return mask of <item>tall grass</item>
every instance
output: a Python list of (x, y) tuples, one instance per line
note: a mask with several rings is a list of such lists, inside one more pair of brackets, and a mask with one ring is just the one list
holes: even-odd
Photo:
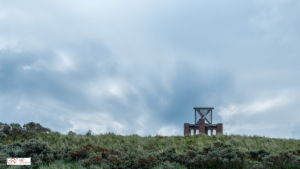
[(223, 134), (214, 135), (210, 136), (201, 134), (196, 135), (178, 136), (161, 136), (157, 135), (153, 137), (151, 136), (143, 137), (136, 135), (131, 135), (127, 136), (117, 135), (113, 133), (108, 133), (104, 134), (87, 136), (82, 134), (68, 135), (64, 135), (57, 132), (51, 132), (47, 133), (43, 132), (44, 133), (38, 133), (37, 137), (47, 142), (50, 146), (61, 147), (78, 147), (83, 144), (90, 143), (94, 145), (98, 145), (104, 147), (111, 147), (117, 145), (125, 144), (129, 144), (139, 150), (143, 152), (157, 152), (166, 150), (166, 149), (174, 147), (179, 154), (188, 148), (185, 147), (188, 145), (193, 145), (199, 148), (202, 148), (212, 144), (215, 141), (220, 141), (227, 144), (231, 144), (235, 148), (237, 148), (242, 151), (247, 151), (259, 149), (264, 149), (270, 152), (276, 153), (280, 151), (293, 150), (300, 148), (300, 139), (289, 139), (271, 138), (262, 136), (252, 135), (254, 136), (238, 135), (229, 135)]
[[(181, 136), (161, 136), (157, 135), (153, 137), (152, 136), (142, 137), (136, 134), (127, 136), (117, 135), (113, 133), (109, 133), (96, 135), (86, 134), (78, 134), (71, 132), (65, 135), (58, 132), (49, 131), (47, 132), (37, 132), (35, 137), (39, 138), (48, 143), (49, 146), (63, 148), (78, 148), (84, 144), (90, 143), (97, 146), (109, 148), (124, 144), (129, 144), (142, 153), (161, 152), (174, 147), (177, 153), (181, 153), (187, 150), (187, 146), (194, 146), (200, 149), (212, 145), (214, 141), (220, 141), (226, 144), (231, 144), (234, 148), (238, 148), (239, 150), (244, 152), (246, 151), (262, 149), (275, 153), (282, 151), (293, 150), (300, 149), (300, 140), (292, 139), (268, 138), (268, 137), (253, 135), (254, 136), (240, 135), (233, 135), (219, 134), (210, 136), (201, 134)], [(77, 163), (69, 163), (62, 161), (57, 161), (49, 166), (45, 166), (41, 168), (83, 168)], [(13, 140), (11, 136), (6, 138), (12, 142), (19, 140)], [(17, 168), (17, 166), (11, 166), (7, 168)]]

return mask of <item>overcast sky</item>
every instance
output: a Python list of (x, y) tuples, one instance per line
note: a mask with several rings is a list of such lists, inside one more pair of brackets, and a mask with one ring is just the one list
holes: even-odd
[(194, 123), (194, 107), (213, 107), (213, 123), (223, 123), (225, 134), (257, 135), (275, 138), (293, 138), (300, 139), (300, 23), (300, 0), (250, 0), (246, 1), (234, 0), (205, 0), (121, 0), (117, 1), (49, 0), (41, 1), (37, 0), (17, 1), (0, 0), (0, 122), (25, 124), (32, 121), (50, 129), (65, 134), (69, 131), (83, 134), (90, 130), (95, 134), (112, 132), (122, 135), (137, 134), (141, 136), (156, 135), (170, 136), (183, 134), (184, 123)]

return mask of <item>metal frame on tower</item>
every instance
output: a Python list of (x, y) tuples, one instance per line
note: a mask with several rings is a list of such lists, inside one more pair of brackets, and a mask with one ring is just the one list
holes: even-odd
[[(184, 123), (184, 135), (191, 135), (191, 130), (193, 130), (193, 134), (196, 135), (196, 130), (200, 131), (199, 132), (199, 134), (204, 134), (208, 135), (208, 134), (209, 129), (211, 133), (209, 134), (211, 135), (213, 134), (213, 130), (216, 130), (216, 134), (223, 134), (223, 124), (221, 123), (213, 124), (212, 121), (212, 110), (215, 108), (213, 107), (194, 107), (195, 113), (195, 124)], [(198, 113), (200, 115), (200, 119), (199, 116), (197, 117)], [(210, 118), (208, 117), (210, 116)], [(210, 112), (210, 115), (209, 114)]]
[[(196, 107), (194, 108), (195, 110), (195, 124), (199, 124), (199, 119), (196, 119), (196, 112), (198, 112), (201, 117), (200, 119), (205, 119), (207, 122), (207, 124), (212, 124), (212, 109), (213, 111), (214, 107)], [(206, 114), (207, 116), (210, 112), (211, 114), (210, 121), (206, 118)], [(207, 110), (206, 113), (202, 114), (200, 110)]]

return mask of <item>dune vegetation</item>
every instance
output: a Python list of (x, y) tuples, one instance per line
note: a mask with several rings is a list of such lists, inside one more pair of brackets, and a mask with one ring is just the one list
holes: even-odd
[[(201, 134), (182, 136), (155, 136), (141, 137), (135, 134), (127, 136), (117, 135), (113, 133), (109, 133), (97, 135), (92, 135), (90, 130), (85, 134), (77, 134), (71, 131), (67, 134), (62, 134), (44, 127), (37, 123), (31, 122), (22, 126), (18, 124), (9, 124), (0, 123), (0, 167), (5, 168), (79, 168), (153, 168), (157, 169), (161, 168), (165, 169), (180, 168), (299, 168), (300, 154), (300, 140), (292, 139), (267, 138), (262, 136), (230, 135), (221, 134), (209, 136)], [(6, 158), (13, 157), (30, 157), (32, 162), (31, 166), (16, 166), (6, 165)]]

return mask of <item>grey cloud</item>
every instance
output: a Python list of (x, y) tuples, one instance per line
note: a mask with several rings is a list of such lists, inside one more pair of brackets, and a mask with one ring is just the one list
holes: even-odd
[[(120, 134), (154, 135), (158, 133), (165, 135), (182, 135), (183, 123), (193, 123), (193, 107), (215, 106), (213, 123), (224, 122), (225, 133), (258, 134), (274, 137), (297, 137), (296, 127), (299, 121), (297, 117), (299, 96), (299, 48), (299, 34), (298, 30), (300, 13), (296, 10), (300, 3), (296, 1), (283, 2), (263, 1), (254, 1), (242, 2), (233, 0), (224, 2), (218, 1), (213, 2), (191, 1), (161, 2), (147, 1), (122, 3), (124, 2), (74, 2), (70, 3), (55, 1), (49, 1), (42, 4), (35, 1), (28, 2), (14, 6), (9, 2), (0, 2), (0, 38), (0, 99), (3, 103), (0, 109), (7, 122), (24, 124), (33, 121), (63, 133), (73, 130), (80, 133), (84, 133), (91, 129), (94, 133), (113, 132)], [(260, 107), (260, 112), (257, 116), (256, 107)], [(280, 129), (278, 123), (284, 124)], [(267, 126), (262, 129), (257, 126)], [(4, 112), (9, 112), (8, 117)]]

